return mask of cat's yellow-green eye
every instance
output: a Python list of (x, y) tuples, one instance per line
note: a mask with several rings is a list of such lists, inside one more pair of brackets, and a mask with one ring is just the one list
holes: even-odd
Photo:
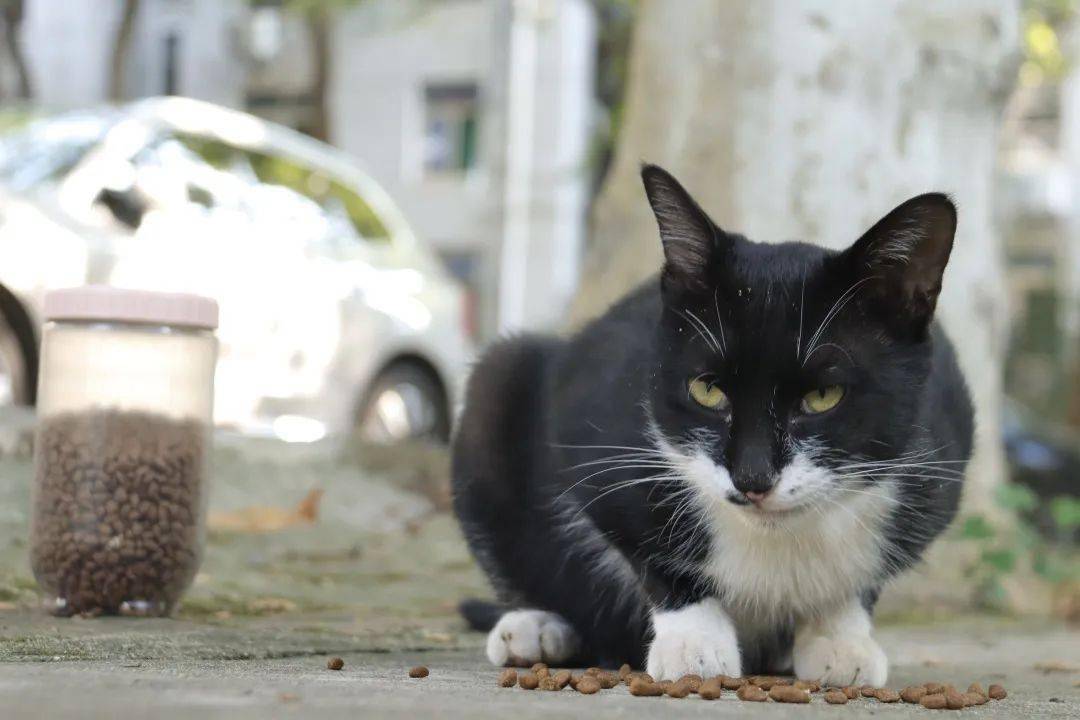
[(691, 380), (689, 384), (689, 393), (695, 402), (704, 407), (713, 410), (723, 410), (728, 404), (728, 399), (725, 393), (716, 385), (711, 383), (705, 378), (699, 377)]
[(805, 413), (812, 414), (819, 414), (827, 411), (835, 407), (843, 397), (845, 392), (844, 387), (840, 385), (833, 385), (808, 392), (803, 398), (801, 404), (801, 408)]

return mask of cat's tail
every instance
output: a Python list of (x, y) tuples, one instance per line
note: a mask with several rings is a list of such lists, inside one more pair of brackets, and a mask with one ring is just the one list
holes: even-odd
[(471, 629), (483, 632), (491, 631), (506, 611), (504, 607), (496, 602), (471, 598), (462, 601), (459, 605), (459, 611)]

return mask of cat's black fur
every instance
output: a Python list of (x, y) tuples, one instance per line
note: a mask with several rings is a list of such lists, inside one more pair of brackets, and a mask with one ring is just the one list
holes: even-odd
[[(767, 492), (799, 442), (815, 437), (825, 466), (836, 469), (851, 461), (909, 461), (893, 471), (899, 497), (880, 540), (886, 568), (861, 590), (862, 602), (871, 610), (887, 577), (911, 566), (954, 516), (960, 496), (960, 473), (972, 450), (972, 406), (951, 346), (932, 318), (956, 223), (956, 210), (944, 194), (921, 195), (894, 210), (843, 253), (802, 243), (760, 244), (718, 229), (672, 177), (656, 166), (645, 166), (642, 179), (658, 220), (666, 258), (663, 270), (570, 339), (527, 336), (504, 340), (490, 349), (473, 372), (454, 444), (453, 471), (454, 506), (471, 548), (505, 606), (547, 609), (567, 619), (582, 638), (585, 661), (642, 666), (651, 640), (651, 609), (679, 607), (725, 591), (699, 570), (711, 550), (698, 514), (678, 511), (679, 479), (626, 484), (664, 472), (641, 454), (620, 464), (604, 460), (634, 448), (653, 448), (656, 431), (673, 444), (705, 447), (714, 462), (728, 469), (737, 491)], [(790, 650), (792, 625), (782, 622), (754, 647), (741, 647), (744, 672), (775, 670), (769, 663)], [(717, 414), (688, 398), (687, 382), (703, 373), (711, 374), (730, 399), (730, 410)], [(847, 389), (839, 406), (817, 417), (799, 412), (799, 401), (807, 391), (838, 383)], [(477, 625), (491, 626), (499, 615), (474, 604), (465, 609)], [(612, 570), (613, 548), (634, 572)], [(868, 486), (881, 479), (872, 471), (850, 481)], [(746, 505), (747, 498), (736, 492), (729, 501)]]

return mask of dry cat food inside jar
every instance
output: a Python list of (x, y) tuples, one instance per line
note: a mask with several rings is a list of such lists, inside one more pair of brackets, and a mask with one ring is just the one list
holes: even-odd
[(31, 536), (31, 567), (54, 614), (120, 614), (157, 616), (169, 614), (194, 577), (202, 556), (215, 361), (217, 304), (202, 297), (96, 287), (56, 291), (46, 295), (39, 382)]

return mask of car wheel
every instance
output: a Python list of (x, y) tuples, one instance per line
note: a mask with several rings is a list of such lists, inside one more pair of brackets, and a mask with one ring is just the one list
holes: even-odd
[(27, 357), (20, 340), (8, 324), (0, 316), (0, 407), (11, 405), (29, 405), (33, 402)]
[(445, 395), (439, 382), (432, 372), (417, 364), (404, 362), (392, 365), (379, 374), (370, 387), (358, 417), (358, 430), (362, 440), (378, 443), (392, 443), (418, 439), (445, 442), (449, 435), (449, 422)]

